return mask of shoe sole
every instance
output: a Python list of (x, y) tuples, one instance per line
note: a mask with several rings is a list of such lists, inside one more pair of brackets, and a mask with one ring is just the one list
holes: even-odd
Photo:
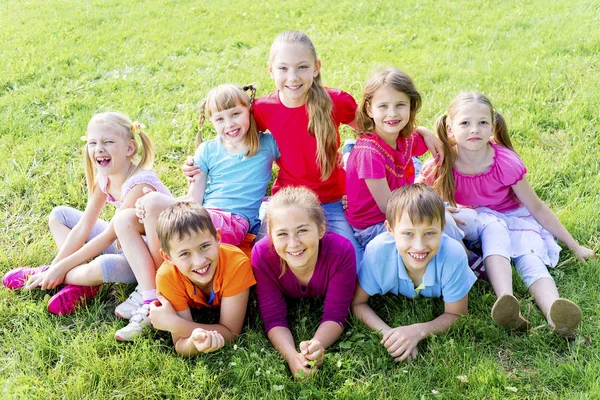
[(505, 328), (521, 331), (525, 331), (529, 329), (529, 323), (520, 313), (520, 307), (516, 298), (511, 295), (503, 295), (496, 301), (491, 311), (491, 318), (499, 325)]
[(560, 298), (553, 302), (550, 311), (550, 318), (554, 325), (554, 331), (565, 337), (573, 337), (575, 334), (577, 326), (582, 322), (582, 311), (578, 305), (567, 299)]

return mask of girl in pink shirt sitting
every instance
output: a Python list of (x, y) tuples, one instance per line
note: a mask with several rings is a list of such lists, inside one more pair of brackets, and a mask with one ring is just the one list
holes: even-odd
[(556, 242), (556, 237), (567, 245), (579, 260), (584, 261), (595, 256), (593, 251), (580, 245), (569, 233), (552, 211), (539, 198), (529, 183), (525, 175), (527, 171), (522, 161), (513, 149), (503, 117), (495, 112), (489, 99), (482, 94), (472, 92), (459, 94), (451, 103), (446, 114), (439, 118), (436, 125), (437, 134), (444, 144), (445, 156), (443, 163), (438, 166), (426, 162), (423, 173), (425, 180), (435, 188), (445, 201), (453, 205), (474, 208), (478, 213), (477, 233), (481, 244), (487, 275), (498, 298), (492, 309), (492, 319), (500, 325), (508, 328), (526, 330), (530, 324), (520, 313), (520, 305), (513, 295), (511, 259), (550, 326), (558, 333), (568, 337), (573, 335), (582, 318), (582, 312), (576, 304), (559, 296), (555, 283), (546, 266), (555, 267), (558, 261), (560, 248)]
[(347, 219), (354, 230), (356, 239), (364, 248), (370, 240), (379, 234), (386, 231), (384, 224), (387, 201), (392, 191), (405, 185), (414, 183), (415, 171), (412, 156), (421, 156), (428, 150), (423, 138), (416, 131), (416, 115), (421, 106), (421, 96), (408, 75), (394, 68), (376, 72), (367, 82), (363, 98), (357, 110), (357, 123), (360, 136), (348, 159), (346, 177), (346, 189), (348, 198)]

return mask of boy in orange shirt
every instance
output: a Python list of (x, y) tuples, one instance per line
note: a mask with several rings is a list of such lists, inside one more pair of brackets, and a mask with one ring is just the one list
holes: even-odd
[[(157, 232), (161, 245), (161, 255), (165, 260), (156, 274), (157, 294), (160, 304), (151, 304), (150, 318), (154, 328), (171, 332), (177, 354), (189, 357), (197, 354), (215, 351), (223, 347), (225, 342), (234, 342), (241, 331), (246, 311), (249, 289), (255, 282), (250, 262), (246, 255), (236, 247), (221, 243), (220, 233), (215, 228), (207, 211), (199, 204), (182, 202), (174, 204), (162, 212), (157, 223)], [(210, 308), (221, 307), (219, 324), (201, 324), (193, 322), (190, 307), (199, 308)]]

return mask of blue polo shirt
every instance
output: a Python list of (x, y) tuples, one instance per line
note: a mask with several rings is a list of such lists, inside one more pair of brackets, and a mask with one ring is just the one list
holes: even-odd
[(393, 236), (386, 232), (379, 235), (367, 245), (363, 259), (358, 268), (358, 279), (361, 287), (370, 295), (391, 293), (411, 298), (419, 296), (437, 298), (442, 297), (445, 303), (452, 303), (460, 300), (467, 294), (476, 280), (475, 276), (469, 267), (466, 254), (460, 243), (444, 234), (441, 239), (441, 244), (438, 252), (427, 266), (421, 283), (416, 289), (397, 250)]

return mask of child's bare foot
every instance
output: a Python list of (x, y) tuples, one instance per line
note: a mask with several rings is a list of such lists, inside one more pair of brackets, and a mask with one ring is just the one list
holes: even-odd
[(529, 322), (520, 313), (520, 307), (518, 302), (514, 295), (506, 294), (499, 297), (492, 308), (491, 315), (492, 318), (496, 323), (505, 328), (513, 329), (521, 331), (526, 331), (529, 327)]
[(579, 325), (582, 319), (582, 311), (578, 305), (567, 299), (559, 298), (553, 302), (550, 311), (550, 315), (551, 325), (557, 333), (565, 337), (573, 337), (575, 334), (577, 326)]

